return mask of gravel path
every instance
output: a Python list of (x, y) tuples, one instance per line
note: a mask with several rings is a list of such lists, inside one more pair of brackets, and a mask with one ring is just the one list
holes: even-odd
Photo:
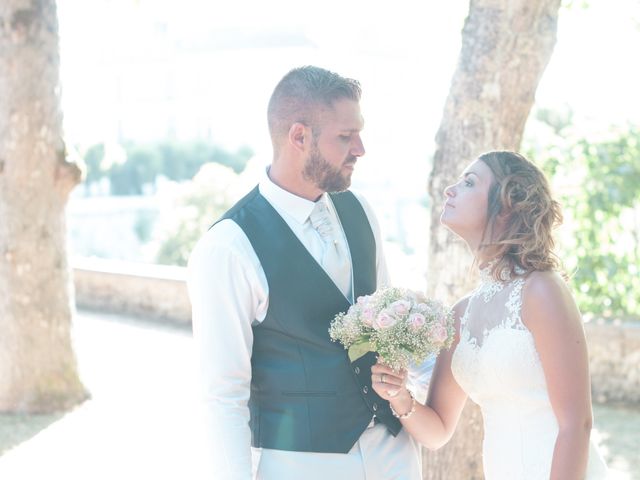
[[(93, 398), (67, 414), (23, 416), (0, 415), (0, 480), (107, 480), (186, 479), (203, 480), (203, 454), (196, 391), (191, 334), (188, 330), (114, 315), (80, 312), (73, 330), (82, 378)], [(608, 463), (618, 470), (611, 480), (640, 480), (640, 410), (600, 406), (595, 409), (596, 436), (601, 441)]]
[(58, 480), (199, 479), (199, 461), (203, 459), (198, 421), (191, 333), (186, 330), (144, 322), (118, 316), (80, 312), (75, 323), (74, 336), (83, 381), (91, 392), (93, 398), (65, 415), (13, 416), (0, 415), (0, 480), (32, 480), (49, 479)]

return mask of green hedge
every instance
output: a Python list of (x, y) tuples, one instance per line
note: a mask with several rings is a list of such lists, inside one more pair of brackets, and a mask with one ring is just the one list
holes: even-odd
[(254, 153), (249, 147), (243, 147), (232, 153), (220, 147), (202, 142), (179, 143), (175, 142), (160, 142), (151, 144), (126, 143), (118, 147), (119, 160), (113, 160), (114, 154), (103, 144), (94, 145), (88, 148), (83, 156), (86, 168), (85, 183), (89, 185), (105, 178), (109, 178), (110, 193), (114, 195), (139, 195), (143, 193), (145, 185), (153, 185), (160, 175), (174, 181), (189, 180), (198, 172), (201, 166), (207, 163), (217, 163), (231, 168), (237, 173), (241, 172)]

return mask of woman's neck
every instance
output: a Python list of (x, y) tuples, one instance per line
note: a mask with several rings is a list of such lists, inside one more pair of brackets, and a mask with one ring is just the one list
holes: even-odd
[(498, 258), (498, 254), (494, 248), (488, 247), (483, 248), (481, 247), (474, 252), (475, 261), (479, 268), (484, 268), (494, 261)]

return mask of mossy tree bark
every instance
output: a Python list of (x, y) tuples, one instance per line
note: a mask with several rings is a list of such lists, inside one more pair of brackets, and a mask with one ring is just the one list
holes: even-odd
[(64, 410), (84, 400), (88, 395), (79, 378), (70, 334), (73, 311), (73, 293), (66, 249), (65, 206), (70, 192), (80, 179), (80, 169), (67, 161), (62, 134), (62, 119), (60, 103), (58, 27), (55, 0), (3, 0), (0, 4), (0, 412), (46, 412)]
[[(471, 270), (472, 258), (464, 244), (439, 224), (444, 188), (455, 180), (469, 162), (485, 151), (502, 149), (517, 150), (520, 145), (525, 124), (534, 101), (536, 89), (553, 51), (555, 44), (560, 0), (471, 0), (468, 14), (462, 33), (462, 47), (436, 140), (437, 145), (429, 181), (429, 192), (432, 200), (429, 265), (429, 294), (452, 303), (470, 291), (476, 276)], [(481, 456), (482, 420), (479, 410), (472, 402), (468, 402), (456, 432), (449, 444), (437, 452), (424, 452), (424, 478), (434, 480), (466, 480), (483, 478)]]

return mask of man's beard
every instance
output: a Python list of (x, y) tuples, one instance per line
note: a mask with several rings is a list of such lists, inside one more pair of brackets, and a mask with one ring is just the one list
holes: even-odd
[[(304, 178), (313, 182), (321, 190), (327, 192), (341, 192), (346, 190), (351, 184), (351, 174), (342, 174), (341, 169), (342, 166), (337, 168), (333, 166), (323, 157), (318, 148), (314, 146), (306, 160), (303, 172)], [(355, 163), (356, 157), (345, 160), (345, 163)]]

